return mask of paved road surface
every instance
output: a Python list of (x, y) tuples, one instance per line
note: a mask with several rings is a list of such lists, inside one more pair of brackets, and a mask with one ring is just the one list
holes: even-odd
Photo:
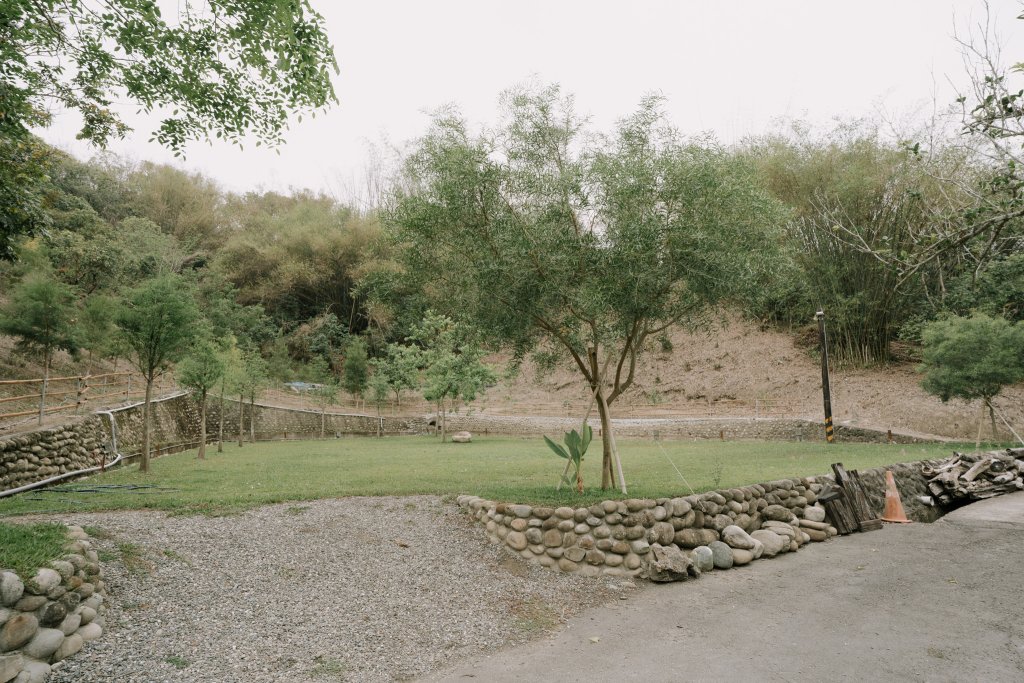
[(650, 587), (627, 600), (581, 613), (557, 634), (531, 644), (462, 663), (425, 681), (644, 681), (953, 681), (1024, 682), (1024, 492), (972, 504), (933, 524), (887, 525), (883, 530), (844, 538), (736, 569), (710, 573), (697, 581)]

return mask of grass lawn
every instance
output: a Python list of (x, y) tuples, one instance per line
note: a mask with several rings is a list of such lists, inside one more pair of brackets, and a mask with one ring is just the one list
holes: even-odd
[[(554, 490), (565, 461), (554, 456), (539, 438), (482, 437), (469, 444), (440, 443), (433, 437), (365, 437), (334, 440), (227, 445), (223, 455), (209, 449), (207, 461), (197, 461), (194, 450), (152, 460), (152, 473), (141, 476), (134, 465), (57, 487), (0, 500), (0, 517), (29, 513), (132, 509), (153, 509), (179, 513), (229, 514), (263, 504), (351, 496), (430, 494), (447, 495), (469, 493), (500, 501), (536, 504), (586, 504), (622, 495), (600, 491), (600, 442), (595, 442), (584, 463), (585, 495)], [(695, 491), (751, 484), (773, 479), (828, 473), (832, 462), (842, 461), (849, 470), (950, 455), (955, 445), (901, 445), (745, 442), (625, 440), (619, 444), (630, 497), (664, 497), (690, 494), (676, 467)]]
[(39, 567), (47, 567), (49, 562), (66, 554), (64, 547), (68, 542), (67, 529), (63, 524), (48, 523), (27, 525), (0, 523), (0, 569), (13, 570), (24, 579), (34, 577)]

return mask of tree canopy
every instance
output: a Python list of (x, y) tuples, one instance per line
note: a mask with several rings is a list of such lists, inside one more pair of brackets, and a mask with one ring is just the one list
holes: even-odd
[(177, 366), (178, 381), (181, 385), (194, 391), (200, 404), (200, 437), (198, 451), (198, 459), (205, 459), (207, 424), (207, 394), (214, 388), (224, 375), (225, 367), (221, 349), (209, 339), (202, 339), (196, 344)]
[[(584, 121), (557, 87), (513, 90), (503, 97), (505, 120), (497, 131), (474, 134), (457, 112), (445, 111), (435, 117), (432, 128), (410, 155), (402, 191), (389, 211), (389, 231), (401, 253), (407, 277), (418, 280), (442, 311), (472, 322), (492, 344), (511, 346), (520, 356), (534, 349), (569, 357), (598, 398), (605, 442), (606, 486), (610, 484), (610, 424), (607, 406), (631, 386), (638, 360), (649, 338), (676, 324), (699, 324), (712, 306), (731, 297), (740, 297), (771, 272), (772, 248), (784, 213), (757, 183), (750, 167), (731, 157), (709, 139), (685, 140), (665, 121), (657, 98), (649, 98), (610, 135), (589, 135)], [(608, 374), (601, 369), (606, 356), (613, 360)]]
[(933, 322), (926, 326), (922, 335), (924, 343), (922, 370), (925, 374), (922, 383), (925, 390), (945, 401), (955, 397), (966, 400), (981, 399), (988, 402), (1006, 386), (1024, 379), (1024, 327), (1001, 318), (995, 318), (980, 313), (968, 318), (954, 317)]
[(248, 132), (264, 143), (279, 144), (289, 113), (320, 109), (336, 99), (329, 75), (336, 65), (321, 17), (306, 0), (210, 0), (187, 3), (174, 19), (165, 18), (156, 0), (42, 1), (17, 0), (4, 3), (0, 34), (0, 90), (4, 105), (3, 126), (12, 130), (46, 123), (52, 101), (79, 113), (84, 121), (78, 136), (101, 145), (129, 130), (111, 105), (122, 95), (149, 111), (160, 110), (164, 117), (153, 136), (159, 143), (179, 153), (187, 141), (215, 137), (237, 141)]
[(13, 0), (0, 6), (0, 156), (0, 256), (11, 257), (10, 240), (14, 235), (33, 232), (46, 222), (39, 208), (39, 189), (45, 175), (45, 151), (31, 135), (31, 129), (48, 126), (54, 106), (76, 112), (83, 122), (78, 137), (102, 146), (130, 130), (113, 105), (122, 99), (136, 103), (146, 112), (158, 112), (162, 119), (151, 138), (180, 156), (189, 141), (219, 138), (239, 143), (246, 134), (255, 136), (258, 144), (279, 145), (291, 113), (314, 112), (336, 101), (330, 74), (338, 69), (320, 16), (306, 0), (210, 0), (186, 3), (174, 18), (166, 18), (155, 0), (102, 0), (97, 1)]
[(152, 386), (156, 376), (167, 369), (187, 352), (196, 334), (195, 325), (200, 316), (192, 294), (180, 276), (164, 275), (143, 282), (129, 292), (124, 305), (116, 317), (116, 323), (131, 362), (147, 381), (143, 415), (143, 448), (140, 461), (140, 471), (147, 472), (149, 467), (150, 435), (149, 420)]
[(73, 323), (75, 298), (70, 287), (40, 273), (36, 273), (29, 276), (11, 292), (10, 300), (0, 313), (0, 332), (18, 337), (18, 345), (28, 350), (38, 350), (49, 356), (54, 350), (61, 349), (73, 352), (78, 350), (78, 340)]

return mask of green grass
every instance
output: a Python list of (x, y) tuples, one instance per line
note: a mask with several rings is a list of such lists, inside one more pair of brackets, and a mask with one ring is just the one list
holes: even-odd
[[(133, 509), (156, 509), (178, 514), (231, 514), (264, 504), (354, 496), (433, 494), (441, 495), (476, 494), (493, 500), (537, 504), (585, 504), (620, 496), (617, 491), (600, 491), (600, 449), (596, 442), (584, 462), (585, 495), (579, 496), (571, 491), (554, 492), (565, 461), (552, 454), (539, 438), (479, 437), (470, 444), (440, 443), (432, 437), (368, 437), (320, 441), (259, 443), (227, 447), (223, 455), (208, 452), (206, 461), (197, 461), (194, 451), (154, 459), (150, 475), (139, 474), (135, 466), (122, 468), (62, 487), (0, 499), (0, 517), (27, 513)], [(630, 496), (655, 498), (689, 494), (690, 490), (675, 468), (696, 491), (751, 484), (773, 479), (828, 473), (830, 463), (842, 461), (848, 469), (863, 469), (891, 463), (948, 456), (956, 444), (903, 445), (751, 442), (622, 440), (619, 445)], [(114, 488), (78, 493), (72, 489), (147, 484), (155, 488)], [(300, 514), (297, 508), (284, 514)]]
[(86, 525), (82, 527), (85, 533), (92, 538), (100, 540), (107, 540), (112, 538), (113, 536), (110, 532), (100, 527)]
[(68, 542), (67, 529), (64, 525), (52, 523), (33, 524), (29, 525), (0, 523), (0, 568), (13, 570), (24, 579), (30, 578), (36, 574), (38, 568), (47, 566), (49, 562), (66, 554), (64, 547)]
[(168, 663), (180, 670), (186, 668), (190, 665), (189, 661), (183, 657), (175, 655), (170, 655), (164, 660)]
[(116, 543), (119, 554), (122, 563), (129, 574), (135, 576), (142, 576), (150, 573), (153, 568), (152, 564), (145, 558), (143, 548), (135, 543), (122, 541)]
[(344, 662), (330, 658), (320, 657), (315, 657), (314, 664), (308, 675), (319, 678), (325, 678), (337, 680), (343, 680), (347, 668)]

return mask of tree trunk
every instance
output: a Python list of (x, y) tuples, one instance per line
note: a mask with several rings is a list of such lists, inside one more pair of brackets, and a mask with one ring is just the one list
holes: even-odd
[(256, 440), (255, 435), (255, 421), (254, 398), (254, 394), (250, 394), (250, 442), (254, 444)]
[(144, 402), (143, 419), (143, 446), (141, 454), (139, 471), (145, 473), (149, 473), (149, 466), (151, 439), (150, 419), (151, 407), (151, 397), (153, 380), (152, 376), (147, 376)]
[(218, 441), (217, 452), (222, 454), (223, 450), (224, 420), (224, 411), (225, 407), (224, 394), (225, 390), (223, 381), (222, 382), (219, 405), (220, 409), (219, 413), (218, 436)]
[(980, 449), (981, 439), (985, 416), (985, 404), (986, 403), (982, 402), (979, 417), (978, 428), (976, 438), (976, 449)]
[(999, 441), (999, 437), (997, 431), (997, 427), (995, 415), (994, 410), (991, 404), (989, 399), (985, 399), (985, 404), (989, 410), (989, 414), (991, 422), (992, 436), (993, 444), (997, 444)]
[(602, 481), (601, 488), (604, 490), (614, 487), (614, 478), (612, 464), (612, 426), (609, 409), (604, 399), (602, 390), (598, 390), (597, 395), (597, 404), (601, 425), (602, 447)]
[(204, 388), (201, 393), (200, 406), (200, 440), (198, 454), (198, 459), (205, 460), (206, 441), (207, 429), (207, 392)]
[(38, 417), (38, 424), (42, 426), (45, 410), (45, 399), (48, 381), (49, 370), (52, 354), (52, 350), (48, 349), (44, 352), (44, 373), (41, 390)]
[(607, 402), (602, 394), (598, 398), (604, 404), (609, 417), (608, 421), (609, 429), (608, 433), (612, 457), (615, 468), (612, 473), (612, 483), (613, 487), (617, 485), (624, 496), (627, 492), (627, 489), (622, 468), (621, 459), (618, 452), (614, 433), (611, 429), (611, 424), (610, 410)]
[(446, 412), (445, 405), (443, 397), (439, 402), (440, 425), (441, 427), (441, 440), (443, 444), (446, 440)]
[(239, 416), (238, 439), (238, 445), (241, 449), (243, 445), (244, 435), (244, 393), (240, 393), (239, 398)]
[(326, 405), (322, 406), (320, 426), (320, 438), (323, 439), (325, 438), (325, 423)]

